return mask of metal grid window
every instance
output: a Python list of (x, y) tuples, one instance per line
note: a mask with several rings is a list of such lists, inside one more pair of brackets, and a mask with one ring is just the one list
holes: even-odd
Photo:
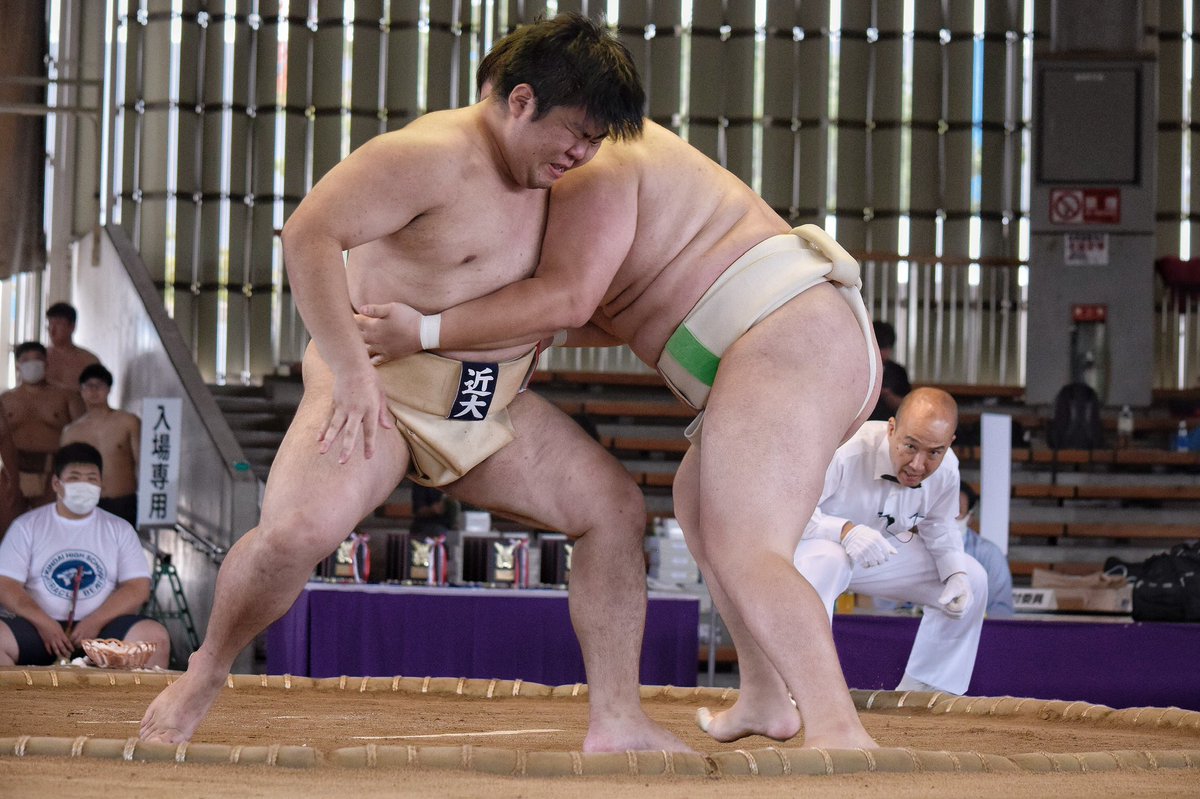
[[(1192, 2), (1163, 0), (1160, 4), (1159, 56), (1158, 185), (1157, 246), (1159, 255), (1189, 259), (1196, 256), (1195, 236), (1198, 186), (1194, 183), (1192, 166), (1195, 154), (1198, 98), (1194, 90), (1194, 75), (1196, 64), (1196, 5)], [(1155, 385), (1159, 387), (1194, 387), (1200, 384), (1200, 292), (1188, 288), (1172, 287), (1159, 283), (1156, 295), (1157, 318), (1158, 322)]]
[[(536, 2), (517, 0), (109, 0), (114, 5), (109, 61), (117, 123), (110, 134), (111, 218), (126, 228), (152, 271), (204, 374), (215, 382), (252, 380), (300, 358), (307, 336), (290, 300), (278, 237), (287, 215), (325, 171), (370, 137), (402, 126), (426, 111), (471, 103), (474, 69), (495, 38), (544, 12), (603, 13), (634, 54), (647, 89), (648, 113), (741, 177), (792, 223), (821, 222), (864, 261), (865, 300), (876, 318), (892, 321), (899, 331), (898, 356), (917, 380), (1021, 384), (1024, 380), (1032, 56), (1049, 26), (1049, 0), (631, 0)], [(1173, 149), (1183, 178), (1160, 181), (1164, 249), (1190, 253), (1191, 72), (1192, 4), (1161, 2), (1160, 154)], [(1171, 315), (1164, 309), (1160, 385), (1193, 380), (1198, 371), (1195, 303)], [(623, 366), (627, 355), (556, 353), (576, 365)]]

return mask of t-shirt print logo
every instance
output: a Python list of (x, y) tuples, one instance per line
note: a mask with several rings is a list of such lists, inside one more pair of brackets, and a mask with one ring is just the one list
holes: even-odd
[(79, 598), (86, 599), (98, 593), (105, 585), (107, 574), (104, 565), (95, 554), (84, 550), (66, 550), (58, 553), (48, 561), (42, 571), (41, 577), (48, 592), (61, 598), (70, 599), (74, 588), (77, 573), (81, 568)]
[(498, 363), (481, 363), (463, 362), (461, 367), (458, 391), (450, 412), (447, 418), (464, 421), (480, 421), (486, 418), (494, 393), (498, 370)]

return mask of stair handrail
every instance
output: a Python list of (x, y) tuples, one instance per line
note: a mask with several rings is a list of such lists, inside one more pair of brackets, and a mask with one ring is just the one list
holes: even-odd
[(175, 368), (176, 373), (198, 413), (200, 421), (213, 444), (221, 454), (227, 468), (232, 472), (245, 472), (248, 464), (242, 449), (197, 367), (191, 351), (178, 326), (167, 312), (160, 295), (139, 252), (122, 227), (110, 223), (105, 229), (134, 288), (138, 293), (164, 347), (164, 352)]
[(173, 527), (176, 534), (193, 547), (201, 552), (212, 562), (219, 565), (229, 550), (226, 548), (181, 522), (176, 522)]

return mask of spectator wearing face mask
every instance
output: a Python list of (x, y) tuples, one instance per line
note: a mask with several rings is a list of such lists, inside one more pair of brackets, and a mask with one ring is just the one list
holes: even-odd
[(29, 341), (19, 344), (13, 349), (21, 383), (16, 387), (0, 395), (0, 409), (4, 413), (11, 440), (16, 449), (16, 466), (21, 494), (32, 508), (54, 500), (49, 482), (53, 455), (58, 448), (64, 426), (84, 413), (83, 402), (79, 394), (51, 385), (46, 379), (47, 351), (41, 343)]
[(1012, 579), (1006, 555), (995, 543), (982, 537), (972, 526), (975, 511), (978, 506), (979, 496), (969, 483), (964, 481), (960, 483), (959, 512), (955, 522), (963, 536), (964, 551), (978, 561), (987, 573), (988, 593), (985, 613), (988, 618), (1007, 618), (1015, 615), (1012, 592)]
[(18, 516), (0, 546), (0, 603), (14, 617), (0, 620), (0, 665), (48, 665), (77, 653), (83, 640), (91, 638), (114, 638), (128, 642), (147, 641), (157, 645), (147, 665), (165, 667), (169, 654), (169, 637), (161, 623), (137, 613), (150, 595), (149, 563), (133, 528), (127, 522), (97, 507), (101, 492), (102, 460), (98, 451), (88, 444), (76, 443), (64, 446), (54, 454), (54, 503)]

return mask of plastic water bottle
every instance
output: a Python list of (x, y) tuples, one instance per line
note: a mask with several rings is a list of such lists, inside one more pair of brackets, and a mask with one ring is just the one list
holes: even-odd
[(1129, 405), (1123, 405), (1118, 415), (1117, 426), (1118, 442), (1120, 447), (1127, 447), (1131, 442), (1134, 430), (1134, 420), (1133, 413)]
[(1182, 419), (1179, 423), (1175, 440), (1175, 451), (1181, 452), (1185, 452), (1189, 450), (1189, 433), (1186, 422)]

